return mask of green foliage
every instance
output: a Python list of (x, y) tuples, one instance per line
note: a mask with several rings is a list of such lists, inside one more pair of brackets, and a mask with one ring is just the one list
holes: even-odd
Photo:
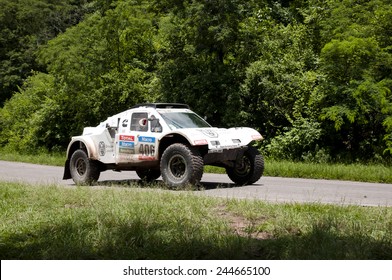
[[(317, 81), (317, 76), (313, 69), (317, 68), (317, 57), (313, 50), (312, 43), (305, 39), (308, 35), (305, 26), (298, 24), (290, 24), (286, 26), (282, 24), (273, 24), (266, 15), (257, 15), (262, 18), (267, 18), (260, 24), (258, 19), (253, 19), (253, 27), (249, 25), (250, 28), (260, 27), (260, 38), (257, 43), (260, 51), (256, 61), (251, 63), (246, 70), (246, 77), (240, 88), (241, 100), (241, 112), (246, 124), (258, 128), (266, 137), (268, 142), (296, 122), (305, 118), (312, 120), (317, 117), (315, 108), (310, 107), (309, 98)], [(265, 28), (266, 24), (271, 24), (271, 28)]]
[(325, 157), (325, 152), (319, 149), (318, 144), (322, 136), (322, 131), (320, 127), (320, 123), (310, 121), (306, 119), (302, 119), (295, 122), (292, 127), (286, 129), (286, 131), (282, 134), (277, 136), (271, 140), (270, 144), (266, 145), (266, 154), (271, 157), (276, 159), (295, 160), (295, 161), (302, 160), (324, 162), (328, 160)]
[[(136, 103), (150, 101), (185, 102), (215, 126), (250, 126), (259, 130), (266, 138), (264, 146), (275, 157), (301, 160), (390, 160), (392, 155), (392, 42), (390, 34), (392, 18), (392, 9), (389, 0), (354, 1), (349, 0), (269, 1), (220, 0), (216, 1), (154, 0), (94, 0), (76, 1), (22, 0), (18, 1), (0, 0), (0, 104), (18, 90), (1, 110), (0, 144), (20, 149), (43, 147), (47, 149), (64, 149), (71, 135), (80, 134), (83, 127), (95, 125), (108, 116), (119, 112)], [(28, 124), (21, 122), (29, 117)]]
[[(324, 76), (317, 89), (319, 98), (315, 105), (321, 109), (320, 117), (327, 137), (324, 145), (331, 147), (334, 154), (346, 154), (351, 158), (355, 157), (365, 159), (373, 158), (388, 153), (391, 149), (389, 139), (390, 129), (387, 124), (391, 113), (390, 108), (392, 99), (390, 78), (392, 68), (390, 46), (390, 42), (386, 39), (388, 32), (384, 27), (389, 25), (384, 21), (390, 17), (391, 8), (387, 1), (368, 1), (359, 4), (348, 1), (341, 2), (331, 2), (332, 11), (328, 21), (323, 22), (325, 39), (330, 38), (331, 40), (325, 44), (320, 53), (320, 69)], [(374, 12), (380, 19), (380, 26), (373, 18)]]
[[(52, 90), (54, 83), (54, 78), (49, 75), (40, 73), (29, 78), (26, 83), (24, 90), (14, 95), (12, 99), (6, 102), (0, 113), (0, 138), (3, 145), (7, 144), (11, 148), (17, 151), (21, 150), (31, 152), (40, 147), (54, 148), (47, 142), (49, 135), (53, 135), (50, 130), (56, 130), (55, 126), (48, 127), (48, 124), (53, 124), (49, 121), (63, 110), (58, 110), (56, 102), (53, 99), (54, 95)], [(56, 144), (58, 142), (54, 141), (52, 143)]]
[[(3, 122), (7, 122), (1, 138), (3, 143), (19, 149), (33, 149), (43, 146), (49, 149), (60, 147), (65, 148), (71, 135), (80, 134), (84, 126), (91, 126), (97, 124), (100, 120), (127, 108), (136, 103), (155, 100), (155, 94), (150, 87), (154, 80), (152, 54), (154, 47), (151, 42), (151, 38), (154, 34), (151, 17), (143, 5), (136, 5), (128, 1), (119, 3), (117, 7), (107, 11), (105, 16), (95, 13), (79, 24), (73, 27), (49, 42), (47, 46), (40, 51), (40, 62), (47, 66), (49, 74), (38, 73), (29, 80), (19, 93), (12, 98), (1, 111), (3, 115), (9, 117)], [(34, 98), (34, 104), (30, 104), (30, 98)], [(49, 83), (46, 77), (51, 77)], [(37, 88), (37, 84), (44, 86)]]
[(75, 24), (83, 19), (84, 14), (90, 12), (93, 7), (89, 4), (92, 0), (75, 1), (71, 0), (54, 1), (48, 0), (0, 0), (0, 106), (6, 100), (11, 97), (14, 91), (17, 91), (18, 87), (22, 85), (24, 80), (32, 74), (32, 70), (38, 71), (43, 69), (35, 59), (38, 50), (49, 40), (61, 33), (65, 31), (67, 27)]
[[(229, 109), (234, 109), (238, 106), (236, 97), (239, 86), (238, 72), (236, 58), (236, 48), (238, 44), (239, 22), (243, 19), (245, 3), (237, 0), (223, 1), (194, 1), (190, 2), (184, 1), (182, 5), (177, 5), (177, 1), (166, 1), (165, 8), (158, 4), (156, 6), (165, 10), (169, 9), (169, 14), (161, 19), (158, 38), (167, 41), (158, 49), (160, 56), (157, 72), (163, 99), (167, 101), (185, 102), (205, 116), (213, 125), (229, 125), (236, 121)], [(225, 108), (220, 104), (226, 104)]]

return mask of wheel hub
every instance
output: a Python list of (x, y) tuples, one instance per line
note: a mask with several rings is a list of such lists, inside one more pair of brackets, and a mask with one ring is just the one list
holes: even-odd
[(75, 167), (76, 165), (76, 170), (79, 175), (79, 176), (83, 176), (86, 172), (87, 168), (87, 164), (86, 164), (85, 160), (82, 159), (78, 159), (76, 162)]
[(251, 170), (251, 163), (248, 157), (244, 156), (237, 164), (235, 168), (235, 172), (240, 176), (245, 176), (249, 174)]
[(186, 163), (184, 157), (183, 157), (180, 155), (176, 155), (172, 157), (169, 162), (169, 170), (172, 175), (173, 176), (177, 179), (179, 179), (183, 178), (186, 172)]

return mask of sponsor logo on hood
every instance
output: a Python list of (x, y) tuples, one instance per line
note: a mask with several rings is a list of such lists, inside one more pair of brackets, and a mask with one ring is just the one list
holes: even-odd
[(201, 132), (205, 135), (211, 138), (217, 138), (219, 136), (217, 132), (211, 129), (203, 129), (199, 131)]

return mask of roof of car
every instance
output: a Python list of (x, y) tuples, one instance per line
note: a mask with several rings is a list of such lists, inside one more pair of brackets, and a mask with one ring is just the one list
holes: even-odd
[(133, 109), (143, 107), (149, 107), (158, 109), (190, 109), (190, 107), (188, 105), (179, 103), (145, 103), (141, 104), (138, 104), (131, 107), (130, 109)]

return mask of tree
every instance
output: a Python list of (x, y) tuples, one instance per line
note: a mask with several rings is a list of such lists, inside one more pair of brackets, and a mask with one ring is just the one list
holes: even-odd
[(44, 0), (0, 0), (0, 106), (22, 85), (23, 81), (33, 73), (32, 71), (42, 71), (43, 69), (36, 61), (36, 55), (41, 46), (45, 45), (47, 41), (53, 38), (64, 31), (70, 26), (74, 25), (83, 19), (84, 14), (90, 11), (92, 8), (89, 4), (92, 0), (75, 1), (71, 0), (56, 1)]
[[(322, 110), (320, 116), (323, 123), (323, 128), (328, 136), (324, 144), (330, 146), (335, 154), (345, 154), (349, 157), (372, 158), (382, 156), (383, 152), (391, 150), (389, 139), (391, 134), (389, 123), (392, 100), (391, 89), (392, 52), (387, 28), (391, 17), (391, 8), (388, 1), (376, 1), (355, 2), (347, 1), (333, 3), (331, 17), (322, 24), (324, 40), (328, 41), (321, 50), (320, 71), (320, 83), (317, 89), (319, 104), (314, 104)], [(375, 21), (374, 14), (380, 19), (380, 23)]]
[(164, 12), (168, 15), (160, 19), (159, 26), (159, 38), (165, 42), (158, 50), (160, 55), (159, 66), (157, 72), (163, 97), (166, 101), (181, 102), (187, 103), (197, 111), (207, 117), (209, 121), (215, 125), (229, 126), (237, 121), (231, 112), (236, 108), (236, 98), (240, 83), (238, 64), (236, 60), (236, 48), (238, 44), (239, 23), (247, 13), (247, 5), (244, 1), (232, 0), (206, 1), (201, 0), (197, 1), (166, 1), (163, 9), (160, 2), (155, 5), (161, 8), (160, 12)]
[[(12, 144), (22, 140), (28, 142), (31, 150), (41, 146), (51, 149), (58, 147), (64, 148), (68, 144), (70, 136), (80, 134), (83, 127), (96, 125), (105, 118), (128, 108), (133, 104), (148, 101), (154, 101), (155, 93), (151, 91), (151, 85), (154, 81), (152, 54), (155, 50), (151, 40), (155, 33), (151, 15), (147, 11), (145, 2), (118, 1), (117, 5), (113, 6), (103, 14), (99, 12), (94, 13), (76, 26), (72, 27), (52, 40), (40, 51), (39, 60), (41, 64), (46, 65), (49, 74), (37, 73), (27, 81), (19, 93), (8, 101), (0, 112), (3, 121), (6, 125), (0, 135), (3, 143), (16, 147)], [(31, 116), (28, 121), (29, 125), (20, 124), (27, 118), (21, 107), (30, 107), (27, 111)], [(24, 127), (16, 134), (9, 130), (20, 127)], [(40, 99), (40, 105), (34, 102)]]
[[(250, 126), (259, 130), (266, 138), (264, 149), (271, 155), (299, 160), (320, 155), (325, 159), (387, 159), (392, 149), (392, 68), (391, 35), (392, 9), (388, 0), (353, 1), (349, 0), (307, 1), (245, 0), (180, 0), (146, 1), (106, 0), (84, 1), (82, 7), (91, 12), (78, 25), (65, 29), (82, 17), (73, 8), (77, 6), (73, 0), (54, 3), (48, 0), (20, 0), (14, 6), (12, 1), (0, 0), (4, 13), (0, 11), (2, 27), (0, 68), (2, 93), (12, 91), (9, 86), (21, 85), (32, 69), (36, 70), (21, 88), (19, 93), (8, 101), (0, 111), (2, 125), (0, 137), (15, 137), (14, 140), (1, 138), (2, 144), (11, 143), (25, 134), (34, 147), (66, 146), (70, 135), (79, 134), (84, 126), (96, 124), (103, 119), (136, 103), (149, 101), (182, 102), (187, 103), (216, 126)], [(12, 121), (13, 109), (24, 119), (19, 103), (29, 107), (27, 95), (40, 96), (42, 105), (32, 103), (32, 121), (43, 129), (25, 127), (16, 134), (8, 130), (8, 126), (18, 129), (16, 120)], [(28, 15), (37, 15), (37, 22), (33, 20), (31, 31), (26, 29), (26, 22), (14, 19), (28, 19)], [(56, 15), (43, 18), (37, 6)], [(63, 13), (56, 9), (62, 5), (70, 9)], [(28, 2), (33, 4), (30, 9), (23, 6)], [(12, 28), (14, 22), (21, 27)], [(45, 44), (52, 35), (56, 37)]]

